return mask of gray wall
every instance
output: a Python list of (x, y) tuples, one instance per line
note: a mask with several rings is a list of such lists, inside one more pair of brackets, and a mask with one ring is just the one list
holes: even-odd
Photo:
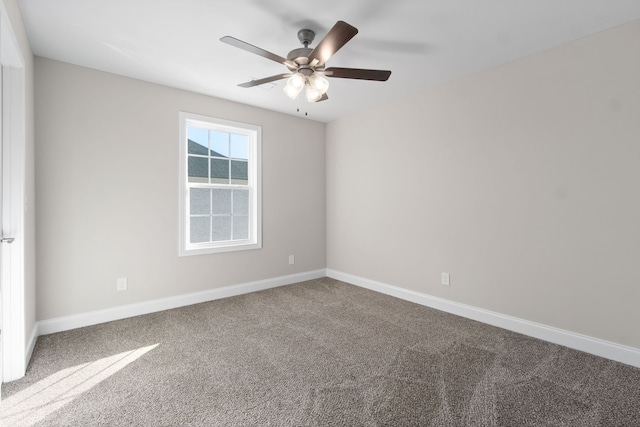
[[(42, 320), (291, 274), (325, 268), (325, 124), (315, 122), (41, 58), (36, 58), (36, 134), (38, 262), (37, 317)], [(263, 126), (263, 249), (210, 255), (178, 257), (178, 111), (184, 111)], [(116, 278), (129, 277), (129, 291), (116, 293)], [(295, 254), (296, 265), (288, 265), (288, 254)]]
[[(37, 316), (40, 320), (327, 267), (331, 269), (639, 348), (640, 298), (640, 226), (640, 119), (640, 22), (634, 22), (326, 125), (314, 122), (40, 58), (36, 59), (36, 134), (38, 258)], [(264, 248), (257, 251), (177, 258), (177, 115), (180, 110), (263, 125)], [(129, 276), (130, 291), (116, 293), (115, 279)], [(439, 285), (441, 271), (451, 272), (451, 287)], [(296, 265), (287, 266), (287, 254), (296, 253)]]
[[(329, 124), (327, 130), (327, 268), (630, 346), (640, 348), (640, 221), (640, 22), (636, 22), (552, 49)], [(440, 272), (451, 273), (451, 287), (440, 286)]]

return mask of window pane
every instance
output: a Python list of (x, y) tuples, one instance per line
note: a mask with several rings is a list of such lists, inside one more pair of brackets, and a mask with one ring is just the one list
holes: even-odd
[(244, 161), (240, 161), (232, 160), (231, 163), (231, 183), (234, 184), (244, 185), (248, 184), (248, 162)]
[(211, 211), (211, 201), (210, 196), (212, 191), (209, 189), (192, 188), (190, 191), (190, 215), (210, 215)]
[(231, 143), (230, 156), (236, 158), (248, 160), (248, 155), (249, 139), (247, 135), (231, 134), (230, 143)]
[(211, 156), (216, 157), (229, 157), (229, 133), (210, 130), (211, 146)]
[(208, 151), (208, 130), (200, 128), (188, 126), (188, 153), (190, 154), (207, 155)]
[(190, 217), (190, 243), (210, 242), (210, 218), (212, 218), (208, 216), (206, 217)]
[(245, 215), (249, 213), (249, 190), (233, 190), (233, 215)]
[(179, 206), (180, 226), (179, 235), (181, 239), (179, 256), (252, 249), (262, 247), (261, 189), (260, 156), (262, 145), (260, 127), (191, 113), (180, 112), (180, 130), (174, 137), (180, 136), (178, 153), (182, 174), (179, 178), (180, 190)]
[(224, 214), (231, 215), (231, 196), (232, 190), (220, 189), (213, 189), (213, 199), (212, 214)]
[(208, 158), (202, 158), (190, 156), (188, 158), (188, 166), (189, 182), (208, 183), (208, 167), (207, 169), (208, 162)]
[(212, 241), (224, 241), (231, 240), (231, 216), (214, 216), (212, 218), (213, 226)]
[(229, 161), (221, 159), (211, 159), (211, 183), (220, 183), (229, 184)]
[(233, 216), (233, 240), (241, 240), (248, 239), (249, 234), (248, 230), (249, 222), (249, 216)]

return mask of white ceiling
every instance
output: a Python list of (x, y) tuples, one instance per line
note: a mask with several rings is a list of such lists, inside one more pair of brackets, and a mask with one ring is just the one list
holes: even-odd
[[(307, 114), (310, 119), (327, 122), (374, 105), (470, 74), (640, 18), (640, 0), (323, 0), (319, 1), (271, 0), (18, 0), (34, 54), (40, 56), (295, 115)], [(281, 91), (287, 80), (248, 89), (240, 88), (236, 84), (288, 71), (282, 65), (220, 42), (222, 36), (229, 35), (282, 56), (298, 46), (297, 30), (308, 27), (317, 33), (313, 47), (339, 19), (359, 28), (359, 33), (327, 62), (327, 66), (393, 70), (388, 82), (330, 79), (329, 101), (308, 104), (302, 95), (294, 102)]]

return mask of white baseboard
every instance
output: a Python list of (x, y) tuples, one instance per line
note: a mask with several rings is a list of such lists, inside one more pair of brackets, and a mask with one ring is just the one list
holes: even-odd
[(327, 276), (338, 280), (439, 310), (533, 337), (633, 366), (640, 367), (640, 349), (627, 346), (541, 324), (440, 298), (375, 281), (329, 269), (326, 270)]
[[(37, 322), (31, 346), (32, 352), (37, 336), (50, 334), (78, 328), (151, 313), (214, 300), (259, 291), (313, 279), (325, 277), (325, 269), (289, 275), (242, 284), (223, 287), (209, 290), (148, 301), (79, 314), (50, 319)], [(32, 354), (27, 354), (27, 362)]]
[(327, 276), (348, 283), (402, 299), (498, 327), (630, 365), (640, 368), (640, 349), (619, 344), (506, 315), (440, 298), (394, 286), (330, 269), (312, 271), (242, 284), (122, 306), (91, 312), (40, 321), (35, 325), (27, 345), (26, 360), (28, 364), (38, 336), (122, 319), (243, 294), (254, 292)]

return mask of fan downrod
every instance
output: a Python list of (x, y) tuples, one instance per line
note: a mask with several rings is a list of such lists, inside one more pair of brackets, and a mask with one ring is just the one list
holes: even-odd
[[(307, 68), (308, 60), (307, 58), (312, 51), (312, 49), (308, 47), (313, 41), (315, 37), (315, 31), (308, 29), (300, 29), (297, 34), (299, 40), (303, 45), (304, 47), (294, 49), (287, 54), (287, 59), (296, 63), (295, 67), (287, 65), (288, 68), (292, 71), (304, 71), (299, 68)], [(311, 74), (313, 70), (306, 70)]]

